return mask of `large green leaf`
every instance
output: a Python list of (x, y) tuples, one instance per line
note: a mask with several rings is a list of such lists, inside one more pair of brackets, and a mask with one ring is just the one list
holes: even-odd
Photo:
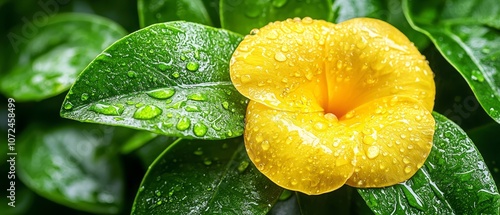
[(265, 214), (278, 199), (283, 189), (277, 186), (263, 175), (253, 166), (246, 153), (242, 137), (219, 141), (181, 140), (169, 146), (150, 167), (138, 191), (132, 210), (132, 214), (241, 214)]
[(243, 133), (244, 117), (247, 101), (232, 85), (229, 74), (229, 60), (233, 51), (241, 40), (241, 36), (225, 30), (217, 29), (193, 23), (178, 21), (152, 25), (129, 35), (112, 45), (101, 54), (84, 70), (70, 90), (61, 109), (61, 116), (81, 121), (123, 126), (150, 131), (165, 135), (191, 138), (220, 139), (238, 136)]
[(90, 61), (106, 47), (127, 33), (120, 26), (109, 20), (95, 15), (77, 14), (61, 14), (50, 18), (45, 25), (37, 26), (30, 22), (22, 26), (19, 31), (10, 32), (7, 36), (17, 54), (10, 71), (1, 78), (0, 85), (0, 90), (6, 95), (14, 98), (18, 101), (27, 101), (40, 100), (57, 95), (67, 90), (75, 80), (79, 72), (83, 70)]
[(433, 115), (436, 121), (436, 131), (434, 137), (434, 142), (432, 150), (424, 165), (410, 180), (387, 188), (369, 189), (357, 189), (370, 207), (376, 214), (499, 214), (500, 202), (500, 196), (494, 181), (483, 159), (471, 140), (467, 137), (466, 133), (455, 124), (443, 116), (435, 113)]
[(288, 18), (301, 17), (308, 16), (315, 19), (331, 20), (333, 19), (332, 4), (331, 0), (309, 0), (305, 1), (293, 0), (246, 0), (242, 1), (226, 0), (222, 0), (220, 4), (220, 14), (222, 27), (245, 35), (249, 33), (251, 29), (262, 27), (270, 22), (284, 20)]
[(141, 27), (145, 27), (152, 24), (169, 21), (183, 20), (208, 25), (212, 25), (212, 21), (202, 0), (138, 0), (138, 10), (140, 23)]
[(124, 182), (121, 165), (116, 152), (110, 145), (113, 137), (113, 128), (91, 125), (82, 125), (65, 124), (55, 127), (48, 127), (40, 124), (32, 126), (24, 131), (18, 142), (18, 176), (29, 188), (44, 197), (69, 207), (95, 213), (118, 213), (123, 206)]
[(405, 15), (414, 29), (427, 35), (440, 51), (443, 56), (457, 69), (469, 84), (481, 105), (490, 116), (500, 124), (500, 19), (500, 5), (497, 0), (478, 0), (470, 1), (450, 0), (442, 1), (443, 5), (436, 5), (435, 1), (428, 0), (424, 1), (404, 0), (403, 2)]

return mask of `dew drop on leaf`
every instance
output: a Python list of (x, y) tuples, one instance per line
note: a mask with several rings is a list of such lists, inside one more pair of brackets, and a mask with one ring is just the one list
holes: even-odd
[(66, 102), (64, 105), (64, 109), (69, 110), (73, 108), (73, 104), (70, 102)]
[(175, 89), (171, 88), (161, 88), (163, 89), (158, 89), (147, 92), (145, 93), (149, 96), (153, 98), (160, 99), (167, 99), (171, 97), (175, 94)]
[(189, 94), (188, 99), (196, 101), (203, 101), (207, 99), (208, 98), (204, 95), (200, 93), (195, 93), (190, 95)]
[(156, 117), (162, 113), (162, 109), (154, 105), (146, 105), (137, 109), (134, 113), (133, 118), (143, 120), (152, 119)]
[(207, 132), (208, 131), (208, 127), (202, 123), (196, 123), (194, 126), (193, 131), (196, 136), (200, 137), (204, 136)]
[(198, 70), (199, 66), (199, 63), (195, 62), (191, 62), (193, 61), (189, 62), (188, 62), (186, 66), (186, 69), (190, 70), (188, 71), (193, 71), (193, 72)]
[(81, 97), (81, 101), (85, 101), (88, 100), (89, 96), (88, 93), (82, 93)]
[(181, 131), (187, 130), (190, 127), (191, 123), (190, 119), (186, 117), (182, 117), (178, 122), (176, 126), (177, 129)]
[(120, 104), (116, 105), (113, 105), (101, 103), (99, 103), (92, 105), (90, 108), (90, 110), (100, 114), (108, 115), (113, 116), (118, 116), (122, 114), (124, 110), (124, 106)]

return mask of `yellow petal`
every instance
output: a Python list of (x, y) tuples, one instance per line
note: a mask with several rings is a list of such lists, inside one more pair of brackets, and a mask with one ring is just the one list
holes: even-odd
[(254, 35), (247, 35), (233, 54), (230, 67), (231, 78), (238, 91), (250, 99), (279, 110), (307, 112), (324, 111), (340, 116), (357, 107), (372, 100), (392, 95), (408, 96), (421, 101), (426, 109), (431, 111), (434, 103), (435, 89), (432, 72), (425, 59), (411, 42), (398, 30), (385, 22), (368, 18), (359, 18), (346, 21), (337, 25), (323, 21), (304, 18), (271, 23), (259, 30), (254, 30)]
[(247, 111), (245, 134), (245, 143), (248, 154), (252, 161), (261, 172), (277, 184), (285, 188), (302, 192), (308, 194), (320, 194), (334, 190), (342, 186), (353, 173), (354, 148), (360, 140), (353, 132), (340, 123), (333, 115), (320, 113), (299, 113), (279, 111), (269, 108), (256, 102), (250, 101)]
[(230, 68), (231, 78), (233, 83), (239, 92), (250, 99), (277, 109), (295, 111), (311, 112), (324, 110), (321, 106), (325, 103), (326, 81), (324, 77), (324, 56), (325, 46), (328, 35), (332, 34), (334, 24), (308, 18), (303, 19), (291, 19), (281, 22), (274, 22), (258, 30), (253, 31), (254, 35), (247, 35), (235, 51), (231, 60)]
[(408, 96), (422, 102), (427, 110), (432, 111), (434, 103), (435, 90), (433, 74), (424, 56), (420, 54), (417, 48), (397, 29), (385, 22), (379, 20), (367, 18), (358, 18), (343, 22), (335, 26), (335, 34), (330, 37), (330, 44), (327, 49), (325, 68), (327, 72), (328, 98), (328, 106), (323, 108), (327, 111), (342, 116), (349, 111), (372, 100), (393, 95)]
[(348, 113), (340, 121), (350, 125), (350, 129), (357, 131), (358, 137), (362, 140), (355, 149), (356, 154), (354, 175), (345, 184), (356, 187), (380, 187), (392, 185), (409, 179), (424, 163), (431, 150), (435, 122), (430, 112), (422, 105), (417, 101), (408, 97), (391, 96), (375, 100), (365, 104)]

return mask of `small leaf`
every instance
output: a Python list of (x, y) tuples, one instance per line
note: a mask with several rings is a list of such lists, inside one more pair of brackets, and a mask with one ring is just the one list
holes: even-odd
[(169, 146), (150, 167), (138, 191), (131, 214), (137, 215), (142, 214), (266, 214), (278, 199), (283, 189), (273, 183), (263, 175), (253, 166), (246, 153), (242, 138), (237, 138), (220, 141), (209, 141), (181, 140)]
[(16, 99), (16, 101), (37, 101), (57, 95), (67, 90), (75, 80), (79, 72), (83, 70), (92, 59), (106, 47), (126, 34), (124, 30), (117, 24), (107, 19), (95, 15), (77, 14), (62, 14), (50, 18), (46, 24), (37, 28), (33, 26), (38, 32), (31, 39), (23, 38), (21, 33), (10, 32), (7, 36), (11, 41), (15, 41), (13, 49), (19, 53), (14, 61), (14, 65), (8, 73), (3, 76), (0, 82), (0, 90), (8, 96)]
[(21, 180), (32, 190), (44, 197), (69, 207), (94, 213), (109, 213), (114, 214), (119, 212), (123, 206), (124, 184), (124, 178), (117, 154), (109, 147), (113, 132), (107, 128), (85, 125), (64, 124), (57, 127), (49, 128), (45, 125), (35, 125), (24, 131), (18, 142), (18, 174)]
[(152, 25), (129, 35), (115, 43), (98, 56), (82, 73), (68, 93), (61, 110), (61, 116), (81, 121), (123, 126), (171, 136), (204, 139), (221, 139), (238, 136), (243, 133), (244, 117), (247, 100), (236, 91), (229, 77), (229, 60), (233, 51), (241, 40), (241, 36), (227, 31), (186, 22), (171, 22)]
[[(471, 88), (484, 110), (496, 121), (500, 124), (500, 64), (498, 63), (500, 60), (500, 28), (500, 5), (496, 0), (470, 1), (448, 0), (438, 7), (426, 7), (426, 5), (433, 5), (431, 0), (423, 1), (405, 0), (403, 3), (405, 15), (414, 29), (427, 35), (446, 59), (450, 63), (460, 72)], [(439, 11), (437, 8), (443, 8)]]
[(208, 25), (212, 25), (212, 22), (208, 13), (204, 5), (202, 0), (138, 0), (138, 7), (139, 19), (141, 27), (145, 27), (157, 23), (170, 21), (183, 20)]
[(254, 28), (258, 28), (262, 27), (270, 22), (277, 21), (281, 21), (290, 18), (298, 17), (302, 18), (308, 16), (315, 19), (332, 20), (333, 16), (331, 0), (312, 0), (306, 1), (284, 0), (264, 0), (252, 1), (248, 0), (244, 1), (222, 0), (220, 3), (220, 14), (222, 27), (238, 33), (246, 35)]
[(436, 129), (433, 148), (424, 166), (408, 181), (386, 188), (364, 189), (357, 189), (370, 208), (377, 214), (499, 214), (500, 196), (494, 181), (483, 159), (471, 140), (467, 137), (466, 133), (455, 124), (441, 115), (433, 113), (436, 123)]

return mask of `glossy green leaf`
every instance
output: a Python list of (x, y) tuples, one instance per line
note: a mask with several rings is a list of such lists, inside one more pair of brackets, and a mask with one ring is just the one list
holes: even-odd
[(332, 4), (331, 0), (310, 0), (306, 1), (292, 0), (242, 0), (238, 1), (230, 0), (222, 0), (220, 3), (220, 10), (221, 24), (223, 28), (245, 35), (249, 33), (251, 29), (262, 27), (270, 22), (281, 21), (290, 18), (298, 17), (302, 18), (307, 16), (315, 19), (332, 20), (333, 18)]
[(387, 188), (365, 189), (358, 189), (358, 191), (365, 200), (370, 208), (377, 214), (499, 214), (500, 202), (500, 195), (489, 171), (479, 152), (463, 130), (444, 116), (434, 113), (433, 115), (436, 121), (436, 130), (434, 136), (434, 144), (432, 150), (423, 167), (408, 181)]
[(212, 25), (212, 21), (202, 0), (138, 0), (138, 7), (139, 19), (141, 27), (145, 27), (157, 23), (171, 21), (181, 20), (193, 22), (208, 25)]
[(283, 189), (273, 183), (258, 171), (248, 158), (241, 138), (219, 141), (181, 140), (171, 145), (160, 155), (150, 167), (143, 180), (136, 197), (132, 211), (133, 215), (146, 214), (259, 214), (265, 214), (278, 199)]
[(243, 133), (244, 117), (247, 101), (232, 85), (229, 75), (229, 60), (233, 51), (241, 40), (241, 36), (225, 30), (217, 29), (193, 23), (179, 21), (167, 23), (156, 24), (133, 33), (115, 43), (98, 56), (82, 73), (70, 90), (61, 109), (61, 116), (81, 121), (129, 127), (171, 136), (204, 139), (221, 139), (238, 136)]
[(113, 135), (113, 128), (100, 126), (64, 124), (56, 127), (49, 127), (45, 125), (35, 125), (25, 131), (18, 141), (18, 175), (22, 182), (38, 194), (55, 202), (77, 209), (95, 213), (107, 213), (114, 214), (119, 212), (123, 206), (124, 188), (124, 178), (117, 154), (110, 145)]
[[(109, 20), (95, 15), (77, 14), (62, 14), (49, 18), (46, 25), (36, 26), (31, 22), (22, 26), (19, 32), (10, 32), (7, 36), (17, 54), (10, 71), (0, 79), (0, 90), (6, 95), (14, 98), (18, 101), (36, 101), (57, 95), (69, 89), (78, 75), (87, 65), (90, 61), (106, 47), (127, 33), (120, 26)], [(32, 35), (25, 34), (30, 28), (30, 32), (37, 32)]]
[[(443, 5), (436, 5), (435, 1), (428, 0), (424, 1), (404, 0), (404, 11), (407, 18), (414, 29), (427, 35), (436, 46), (444, 57), (457, 69), (468, 83), (484, 110), (496, 121), (500, 124), (500, 19), (500, 5), (497, 0), (478, 0), (470, 1), (450, 0), (442, 1)], [(425, 7), (428, 5), (433, 7)]]

